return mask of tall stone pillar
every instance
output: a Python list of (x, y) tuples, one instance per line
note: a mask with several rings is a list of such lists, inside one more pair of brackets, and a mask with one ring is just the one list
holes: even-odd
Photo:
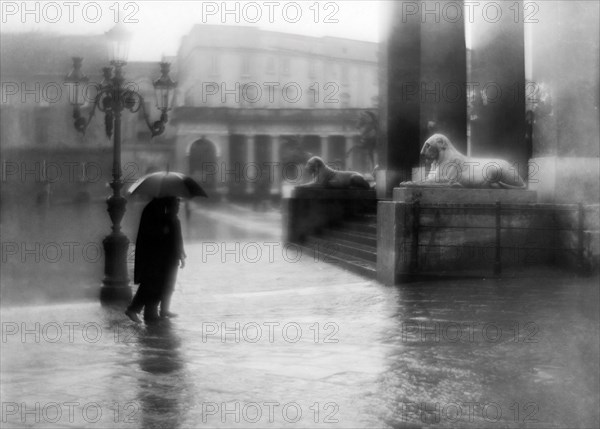
[(222, 190), (228, 189), (226, 177), (225, 173), (228, 166), (229, 160), (231, 159), (230, 150), (230, 140), (229, 135), (225, 134), (221, 134), (214, 137), (219, 143), (219, 147), (218, 152), (220, 152), (220, 156), (218, 156), (218, 165), (217, 169), (218, 173), (218, 183), (217, 187)]
[(419, 165), (419, 155), (422, 144), (432, 133), (439, 132), (447, 135), (461, 151), (466, 151), (466, 75), (466, 51), (462, 2), (444, 2), (423, 1), (419, 2), (389, 2), (385, 4), (383, 24), (384, 32), (381, 36), (380, 63), (380, 113), (379, 170), (377, 174), (377, 198), (389, 198), (393, 187), (398, 186), (399, 182), (412, 179), (412, 168)]
[(382, 7), (382, 30), (379, 56), (379, 88), (380, 98), (379, 121), (379, 168), (376, 174), (377, 198), (391, 198), (392, 189), (400, 182), (411, 178), (411, 168), (419, 163), (420, 123), (420, 107), (418, 89), (420, 81), (421, 47), (420, 16), (406, 15), (405, 2), (383, 2)]
[(423, 1), (421, 5), (421, 62), (420, 93), (421, 111), (420, 116), (421, 144), (434, 133), (441, 133), (447, 136), (461, 153), (466, 153), (467, 145), (467, 101), (466, 92), (467, 68), (464, 15), (461, 2)]
[(473, 119), (471, 123), (471, 155), (478, 157), (499, 157), (517, 163), (520, 175), (525, 178), (527, 174), (527, 164), (531, 154), (531, 148), (527, 147), (525, 136), (525, 82), (523, 0), (506, 2), (486, 1), (479, 2), (473, 13), (474, 21), (471, 27), (472, 48), (469, 83), (476, 91), (476, 98), (473, 104)]

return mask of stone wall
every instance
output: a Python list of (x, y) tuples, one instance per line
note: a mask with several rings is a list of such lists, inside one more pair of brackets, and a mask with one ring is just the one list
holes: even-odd
[[(451, 192), (465, 194), (465, 198), (452, 198), (463, 202), (445, 203), (433, 202), (429, 199), (417, 204), (404, 196), (402, 201), (382, 201), (378, 202), (377, 263), (378, 280), (387, 285), (430, 275), (455, 277), (460, 276), (492, 277), (497, 275), (512, 276), (535, 272), (537, 268), (544, 270), (552, 266), (584, 273), (597, 272), (600, 249), (599, 205), (582, 205), (582, 211), (576, 204), (540, 204), (523, 202), (519, 204), (505, 202), (520, 199), (507, 194), (525, 191), (506, 191), (507, 195), (494, 194), (495, 190), (449, 190), (437, 189), (432, 192)], [(480, 191), (493, 194), (487, 204), (466, 202), (469, 193), (472, 201), (484, 200), (473, 198), (473, 194)], [(493, 199), (505, 199), (499, 206), (493, 203)], [(394, 191), (399, 200), (401, 195), (400, 188)], [(500, 252), (499, 264), (496, 251)], [(498, 237), (500, 247), (497, 251)]]

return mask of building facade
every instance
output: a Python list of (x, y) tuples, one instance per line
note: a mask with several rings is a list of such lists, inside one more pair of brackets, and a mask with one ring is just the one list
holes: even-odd
[(368, 166), (364, 152), (350, 150), (359, 143), (359, 131), (356, 126), (359, 114), (366, 109), (376, 109), (378, 95), (377, 44), (329, 37), (318, 38), (265, 31), (256, 28), (196, 25), (182, 41), (178, 54), (178, 98), (173, 121), (176, 131), (176, 168), (193, 175), (211, 190), (237, 197), (250, 196), (266, 188), (272, 196), (281, 195), (284, 182), (298, 183), (304, 180), (301, 166), (308, 156), (317, 155), (341, 168), (350, 167), (370, 172), (373, 166)]
[[(168, 168), (194, 175), (215, 196), (251, 197), (259, 190), (272, 197), (280, 196), (284, 180), (296, 183), (304, 180), (301, 166), (309, 155), (318, 155), (340, 167), (351, 167), (371, 172), (372, 167), (361, 150), (347, 152), (359, 143), (358, 116), (363, 110), (376, 110), (378, 93), (377, 44), (329, 37), (319, 38), (263, 31), (256, 28), (197, 25), (183, 39), (177, 56), (165, 59), (171, 63), (171, 78), (178, 82), (175, 109), (169, 113), (169, 122), (163, 135), (151, 139), (143, 114), (124, 111), (122, 118), (122, 169), (125, 182), (131, 182), (148, 171)], [(0, 125), (2, 154), (3, 194), (42, 196), (50, 191), (60, 199), (69, 199), (73, 194), (97, 199), (106, 195), (105, 184), (111, 180), (112, 140), (105, 135), (103, 115), (98, 111), (83, 136), (74, 129), (65, 77), (72, 65), (71, 56), (84, 56), (83, 70), (90, 79), (89, 88), (102, 81), (102, 67), (108, 66), (104, 36), (71, 37), (55, 34), (26, 33), (2, 36), (2, 96)], [(152, 121), (158, 119), (152, 83), (160, 74), (157, 62), (130, 62), (125, 68), (126, 82), (142, 94)], [(91, 109), (93, 89), (81, 112), (87, 117)]]

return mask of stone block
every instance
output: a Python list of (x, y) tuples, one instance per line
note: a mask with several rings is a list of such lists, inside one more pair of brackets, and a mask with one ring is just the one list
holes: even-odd
[(292, 190), (290, 198), (283, 198), (283, 228), (286, 242), (302, 243), (311, 235), (319, 234), (323, 229), (370, 210), (376, 203), (376, 194), (374, 190), (362, 190), (356, 189), (341, 190), (321, 188), (305, 188), (297, 187)]
[(393, 201), (410, 203), (418, 200), (422, 204), (493, 204), (499, 201), (504, 204), (522, 204), (535, 203), (537, 199), (536, 191), (507, 189), (473, 189), (442, 187), (414, 187), (402, 187), (394, 188), (393, 193)]
[(400, 170), (381, 169), (375, 172), (376, 190), (378, 200), (379, 199), (390, 199), (392, 196), (392, 191), (395, 185), (402, 181), (412, 180)]
[(396, 203), (385, 201), (378, 202), (377, 219), (377, 278), (379, 282), (388, 285), (393, 285), (397, 282), (396, 273), (399, 272), (398, 261), (397, 242), (399, 238), (397, 232), (401, 226), (397, 221), (398, 217), (397, 212), (400, 206)]
[[(483, 205), (469, 202), (461, 203), (454, 198), (453, 203), (425, 203), (418, 206), (408, 201), (380, 201), (378, 205), (377, 246), (377, 272), (379, 281), (386, 284), (393, 284), (424, 275), (444, 275), (451, 276), (470, 275), (493, 276), (497, 268), (501, 269), (502, 275), (514, 275), (518, 272), (538, 266), (558, 266), (574, 270), (597, 271), (600, 242), (597, 217), (598, 205), (583, 206), (583, 242), (580, 241), (578, 206), (573, 204), (561, 204), (514, 203), (515, 197), (502, 206), (498, 225), (497, 211), (493, 204)], [(441, 188), (434, 191), (458, 192), (466, 190)], [(410, 200), (412, 194), (406, 193), (403, 197)], [(418, 228), (414, 217), (418, 213)], [(499, 266), (496, 257), (500, 251)], [(579, 255), (583, 249), (583, 260)]]
[(376, 194), (374, 190), (352, 189), (333, 189), (314, 187), (295, 187), (292, 192), (292, 198), (301, 199), (317, 199), (340, 200), (367, 199), (372, 200), (376, 199)]

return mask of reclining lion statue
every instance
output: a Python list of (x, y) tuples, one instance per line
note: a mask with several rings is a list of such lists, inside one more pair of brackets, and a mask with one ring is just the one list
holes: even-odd
[(516, 169), (507, 160), (488, 158), (471, 158), (460, 153), (446, 136), (439, 134), (433, 134), (424, 144), (420, 154), (425, 157), (427, 161), (431, 163), (431, 167), (425, 179), (418, 182), (402, 182), (399, 186), (452, 186), (470, 188), (492, 188), (525, 189), (526, 185)]
[(319, 156), (312, 156), (307, 162), (305, 170), (313, 175), (313, 180), (309, 183), (298, 186), (301, 187), (319, 187), (341, 189), (349, 189), (354, 188), (365, 189), (369, 189), (370, 185), (363, 175), (357, 172), (351, 171), (342, 171), (336, 170), (326, 165), (324, 161)]

